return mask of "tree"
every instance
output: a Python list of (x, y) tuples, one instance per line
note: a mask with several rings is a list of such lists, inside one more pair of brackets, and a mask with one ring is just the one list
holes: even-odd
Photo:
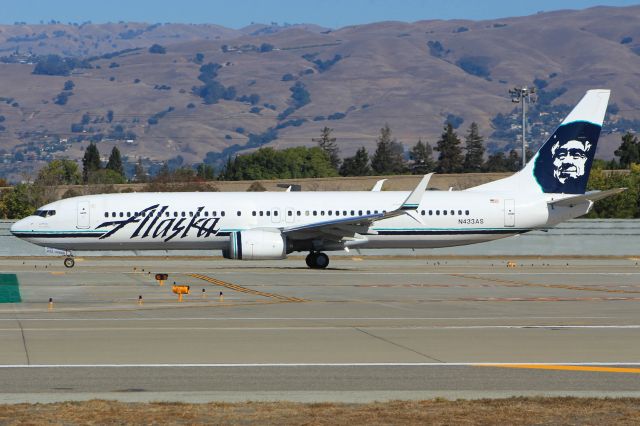
[(69, 80), (65, 81), (63, 88), (64, 91), (72, 91), (75, 86), (74, 82), (72, 80)]
[(246, 191), (249, 192), (263, 192), (267, 191), (265, 187), (258, 181), (254, 181), (248, 188)]
[(206, 180), (212, 180), (214, 177), (214, 169), (211, 165), (203, 163), (197, 166), (196, 171), (196, 176), (201, 179)]
[(316, 142), (321, 149), (327, 154), (333, 167), (337, 170), (339, 169), (341, 161), (338, 154), (339, 153), (339, 149), (336, 143), (336, 138), (331, 136), (333, 129), (329, 128), (325, 126), (321, 131), (321, 136), (318, 138), (312, 138), (312, 141)]
[(165, 54), (166, 52), (166, 48), (158, 44), (153, 44), (149, 49), (149, 53), (156, 54)]
[(391, 137), (391, 130), (387, 123), (380, 131), (380, 135), (378, 138), (376, 150), (371, 161), (371, 166), (374, 172), (379, 175), (396, 174), (400, 174), (406, 172), (406, 165), (403, 156), (403, 146)]
[(521, 158), (517, 150), (513, 149), (509, 151), (509, 155), (506, 161), (506, 166), (508, 171), (517, 172), (521, 167)]
[(451, 123), (447, 122), (445, 125), (444, 130), (439, 141), (437, 143), (436, 150), (439, 151), (439, 156), (436, 171), (439, 173), (458, 173), (462, 171), (464, 160), (460, 146), (461, 142), (457, 135), (454, 131)]
[(143, 158), (139, 157), (134, 170), (134, 180), (137, 182), (145, 182), (149, 179), (143, 165), (142, 159)]
[(409, 155), (410, 158), (413, 162), (411, 169), (413, 174), (425, 174), (434, 170), (435, 164), (432, 155), (433, 149), (429, 143), (426, 144), (419, 139), (416, 145), (410, 150)]
[(640, 142), (635, 136), (628, 132), (622, 136), (622, 142), (620, 146), (615, 150), (614, 155), (619, 158), (619, 163), (622, 168), (628, 168), (634, 163), (640, 163)]
[(34, 212), (39, 204), (39, 198), (33, 185), (22, 183), (13, 187), (11, 190), (3, 191), (0, 203), (2, 210), (2, 215), (9, 219), (20, 219), (30, 215)]
[(83, 158), (82, 162), (83, 166), (83, 183), (87, 184), (89, 182), (91, 174), (101, 169), (100, 155), (97, 147), (94, 143), (90, 143), (86, 149)]
[(57, 159), (52, 161), (39, 171), (34, 183), (38, 185), (46, 186), (69, 185), (73, 185), (80, 184), (82, 178), (77, 164), (75, 161), (67, 159)]
[(340, 168), (339, 172), (341, 176), (365, 176), (371, 174), (371, 168), (369, 164), (369, 157), (367, 152), (365, 148), (361, 147), (356, 153), (353, 157), (345, 158)]
[(108, 161), (105, 169), (111, 170), (117, 173), (124, 178), (125, 176), (122, 161), (121, 155), (119, 150), (115, 145), (112, 150)]
[(112, 110), (108, 110), (107, 113), (107, 122), (110, 123), (113, 121), (114, 116), (114, 112)]
[(483, 143), (483, 138), (479, 134), (477, 122), (472, 122), (469, 128), (468, 134), (466, 136), (466, 144), (465, 149), (466, 151), (464, 159), (463, 168), (464, 172), (481, 172), (483, 167), (484, 159), (484, 153), (485, 149)]
[(507, 159), (504, 152), (497, 152), (497, 153), (490, 155), (487, 160), (484, 166), (484, 170), (487, 172), (505, 172), (509, 170), (507, 163)]
[(271, 148), (262, 148), (250, 154), (239, 155), (232, 159), (230, 157), (218, 177), (221, 180), (256, 180), (321, 177), (329, 177), (337, 174), (325, 152), (318, 147), (309, 148), (305, 147), (295, 147), (282, 150), (275, 150)]

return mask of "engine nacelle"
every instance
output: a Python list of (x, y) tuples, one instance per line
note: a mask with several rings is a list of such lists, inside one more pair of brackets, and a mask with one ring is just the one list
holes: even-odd
[(286, 237), (281, 234), (278, 230), (254, 229), (243, 231), (231, 232), (228, 250), (223, 250), (223, 257), (229, 259), (252, 260), (273, 260), (286, 258), (287, 252), (287, 244)]

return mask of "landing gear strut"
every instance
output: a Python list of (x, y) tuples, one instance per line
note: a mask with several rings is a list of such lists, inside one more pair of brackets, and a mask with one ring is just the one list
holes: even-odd
[(73, 257), (66, 257), (64, 260), (64, 266), (68, 268), (73, 268), (75, 264)]
[(329, 264), (329, 257), (325, 253), (317, 252), (311, 252), (306, 258), (306, 263), (309, 268), (316, 269), (322, 269), (326, 268)]

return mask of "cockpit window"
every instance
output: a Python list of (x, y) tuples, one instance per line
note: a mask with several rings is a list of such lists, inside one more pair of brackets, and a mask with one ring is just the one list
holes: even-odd
[(34, 214), (34, 215), (45, 218), (48, 217), (53, 216), (57, 213), (56, 212), (55, 210), (37, 210)]

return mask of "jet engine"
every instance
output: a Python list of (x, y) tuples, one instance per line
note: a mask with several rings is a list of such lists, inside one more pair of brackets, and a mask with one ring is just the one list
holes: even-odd
[(286, 258), (287, 252), (287, 239), (278, 230), (260, 229), (250, 229), (250, 230), (231, 232), (229, 241), (229, 245), (227, 249), (223, 251), (223, 257), (229, 259), (252, 260), (273, 260)]

